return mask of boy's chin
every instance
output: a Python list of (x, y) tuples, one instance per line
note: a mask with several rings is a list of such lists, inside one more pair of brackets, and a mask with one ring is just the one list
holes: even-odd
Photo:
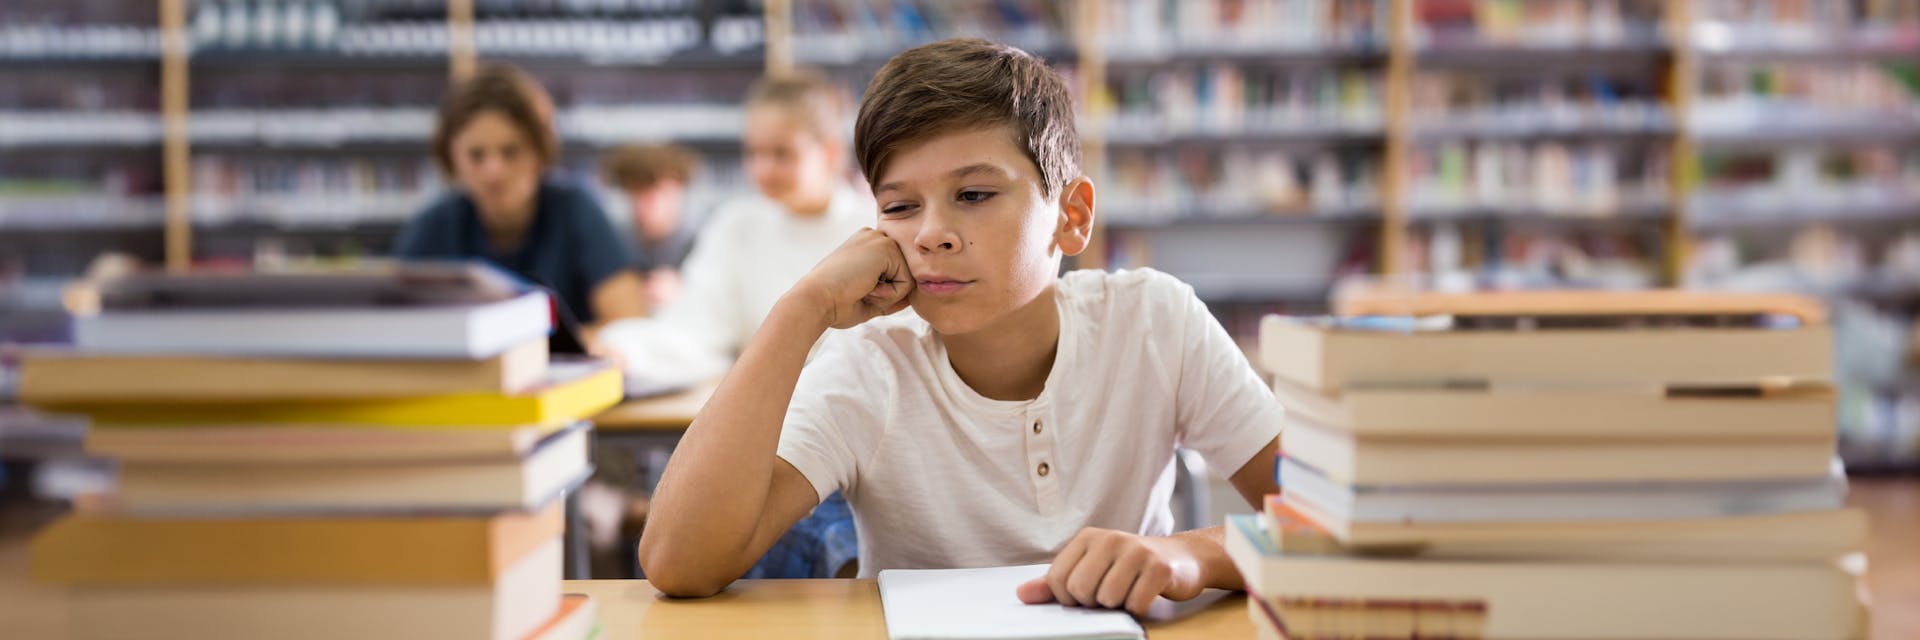
[(931, 304), (915, 300), (911, 306), (916, 315), (927, 322), (934, 332), (943, 335), (960, 335), (974, 332), (989, 324), (993, 318), (981, 310), (964, 305), (944, 304)]

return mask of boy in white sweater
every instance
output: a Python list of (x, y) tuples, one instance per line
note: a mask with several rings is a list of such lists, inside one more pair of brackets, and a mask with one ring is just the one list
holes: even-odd
[[(1280, 410), (1244, 357), (1187, 285), (1154, 271), (1058, 273), (1060, 261), (1086, 248), (1094, 216), (1094, 184), (1081, 174), (1071, 99), (1060, 77), (1039, 60), (1016, 49), (979, 40), (948, 40), (908, 50), (888, 61), (869, 86), (856, 125), (855, 154), (878, 199), (878, 230), (862, 230), (802, 278), (773, 309), (675, 452), (657, 492), (638, 556), (654, 586), (671, 595), (704, 597), (722, 590), (823, 497), (842, 490), (858, 524), (862, 576), (893, 568), (952, 568), (1052, 562), (1048, 575), (1017, 590), (1022, 600), (1145, 611), (1154, 598), (1190, 599), (1206, 587), (1242, 589), (1242, 579), (1225, 555), (1221, 527), (1172, 534), (1173, 448), (1194, 448), (1252, 504), (1276, 489), (1272, 473), (1279, 446)], [(808, 347), (831, 327), (837, 329), (810, 364)], [(918, 317), (883, 317), (911, 306)]]

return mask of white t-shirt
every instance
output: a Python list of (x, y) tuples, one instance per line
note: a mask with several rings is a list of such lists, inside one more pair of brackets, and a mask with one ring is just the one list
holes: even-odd
[(829, 335), (801, 375), (781, 433), (778, 455), (801, 471), (822, 498), (842, 489), (855, 514), (863, 577), (884, 569), (961, 568), (1046, 563), (1082, 528), (1092, 526), (1153, 535), (1171, 534), (1174, 447), (1194, 449), (1223, 474), (1237, 471), (1281, 431), (1281, 408), (1240, 351), (1189, 286), (1166, 274), (1146, 269), (1120, 272), (1077, 271), (1060, 278), (1055, 289), (1061, 333), (1053, 366), (1040, 396), (1030, 401), (994, 401), (978, 394), (954, 373), (942, 343), (921, 318), (884, 318)]
[(702, 231), (683, 268), (683, 298), (651, 317), (615, 321), (603, 329), (598, 339), (625, 358), (631, 376), (658, 382), (709, 380), (723, 373), (777, 302), (803, 276), (859, 229), (875, 225), (877, 210), (872, 199), (847, 186), (835, 190), (825, 216), (804, 219), (791, 214), (781, 205), (761, 195), (738, 197), (720, 205)]

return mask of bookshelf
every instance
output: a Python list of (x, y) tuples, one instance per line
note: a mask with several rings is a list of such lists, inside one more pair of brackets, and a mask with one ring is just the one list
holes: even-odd
[[(188, 138), (194, 150), (190, 201), (196, 235), (216, 242), (191, 253), (195, 261), (233, 262), (338, 259), (384, 254), (404, 219), (444, 190), (444, 181), (427, 154), (437, 105), (447, 81), (471, 72), (482, 60), (508, 62), (526, 69), (553, 93), (563, 154), (555, 168), (597, 184), (596, 157), (615, 144), (671, 140), (693, 148), (708, 160), (689, 197), (696, 209), (745, 184), (737, 166), (739, 97), (764, 66), (762, 3), (686, 0), (634, 2), (553, 2), (477, 0), (366, 0), (332, 3), (326, 19), (308, 19), (303, 34), (246, 26), (232, 17), (236, 7), (258, 19), (266, 5), (197, 0), (192, 21), (197, 45), (190, 60), (195, 77), (193, 121)], [(625, 203), (617, 195), (605, 191), (603, 201), (618, 214)]]
[(1842, 454), (1854, 468), (1876, 470), (1920, 468), (1920, 378), (1904, 351), (1920, 302), (1920, 137), (1914, 134), (1920, 118), (1920, 2), (1900, 1), (1778, 3), (1755, 7), (1722, 0), (1694, 0), (1686, 4), (1693, 18), (1685, 35), (1692, 95), (1686, 192), (1680, 197), (1691, 254), (1675, 277), (1685, 286), (1721, 289), (1795, 289), (1822, 296), (1835, 305)]
[(66, 318), (59, 308), (60, 290), (67, 278), (87, 267), (84, 257), (107, 248), (157, 260), (162, 257), (162, 136), (159, 83), (160, 17), (156, 3), (124, 3), (101, 0), (19, 0), (0, 4), (0, 334), (28, 339), (62, 339), (67, 333)]

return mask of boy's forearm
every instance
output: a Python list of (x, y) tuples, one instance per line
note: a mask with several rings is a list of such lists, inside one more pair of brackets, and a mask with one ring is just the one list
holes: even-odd
[(803, 298), (790, 296), (777, 304), (677, 445), (652, 500), (650, 521), (640, 541), (640, 558), (650, 577), (701, 579), (687, 574), (721, 570), (736, 563), (751, 541), (756, 528), (766, 510), (781, 425), (809, 350), (826, 329), (825, 315)]
[(1244, 591), (1245, 584), (1242, 576), (1225, 551), (1224, 544), (1225, 529), (1223, 525), (1173, 534), (1170, 538), (1179, 542), (1191, 555), (1199, 566), (1202, 583), (1204, 587)]

